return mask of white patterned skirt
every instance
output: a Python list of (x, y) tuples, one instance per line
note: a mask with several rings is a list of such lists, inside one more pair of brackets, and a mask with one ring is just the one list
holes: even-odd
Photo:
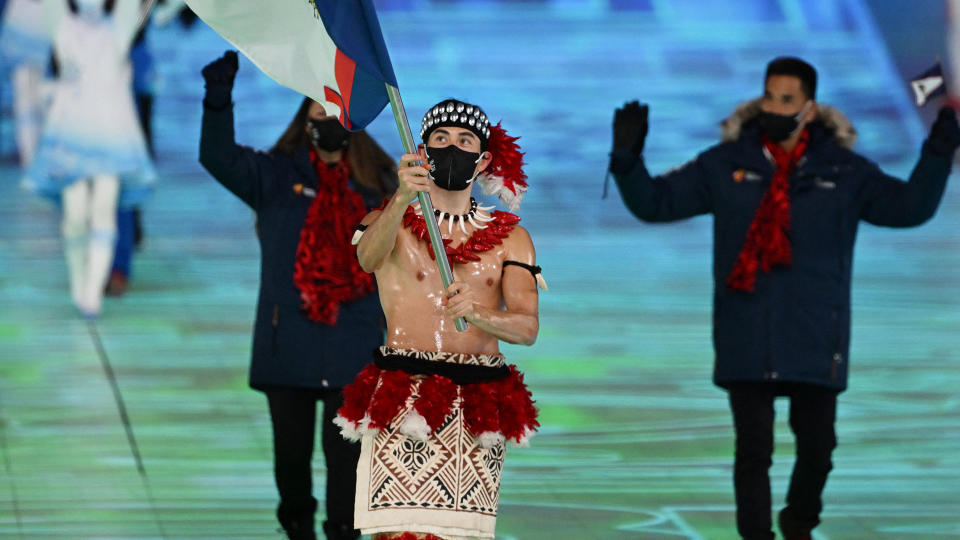
[(502, 355), (478, 355), (423, 352), (382, 347), (375, 359), (344, 391), (346, 401), (336, 420), (347, 438), (361, 439), (361, 455), (358, 467), (354, 525), (365, 534), (392, 532), (429, 533), (448, 540), (494, 538), (500, 483), (507, 439), (524, 445), (539, 425), (531, 396), (515, 366), (507, 366)]

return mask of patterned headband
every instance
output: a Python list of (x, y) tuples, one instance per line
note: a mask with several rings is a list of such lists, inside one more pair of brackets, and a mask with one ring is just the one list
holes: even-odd
[(448, 126), (464, 128), (472, 132), (481, 140), (482, 145), (485, 149), (490, 136), (490, 122), (486, 114), (477, 106), (453, 99), (449, 99), (439, 103), (430, 109), (423, 117), (420, 136), (425, 143), (434, 129), (441, 127)]

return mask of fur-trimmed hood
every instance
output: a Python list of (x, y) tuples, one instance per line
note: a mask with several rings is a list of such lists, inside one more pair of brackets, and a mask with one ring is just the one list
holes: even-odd
[[(815, 121), (822, 123), (827, 130), (833, 132), (837, 144), (844, 148), (851, 149), (857, 140), (857, 132), (847, 117), (837, 109), (831, 106), (817, 103), (818, 114)], [(761, 110), (760, 105), (762, 98), (756, 98), (739, 104), (731, 115), (721, 122), (723, 142), (731, 142), (738, 139), (745, 124), (758, 116)]]

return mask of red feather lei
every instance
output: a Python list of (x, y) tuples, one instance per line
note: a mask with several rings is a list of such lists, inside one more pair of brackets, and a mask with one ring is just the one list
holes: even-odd
[(792, 260), (792, 251), (789, 238), (790, 220), (789, 176), (805, 152), (809, 139), (805, 128), (793, 152), (788, 152), (778, 145), (764, 137), (764, 148), (773, 156), (776, 168), (769, 187), (763, 198), (747, 233), (746, 240), (727, 282), (728, 288), (753, 293), (758, 269), (768, 272), (777, 266), (788, 266)]
[(346, 159), (328, 167), (311, 149), (310, 158), (315, 168), (318, 180), (315, 197), (309, 209), (302, 228), (297, 249), (293, 282), (300, 292), (302, 308), (311, 320), (330, 325), (336, 324), (341, 303), (359, 298), (372, 292), (375, 288), (373, 276), (363, 271), (356, 256), (356, 248), (350, 244), (353, 230), (366, 214), (367, 210), (362, 196), (349, 188), (350, 170)]
[[(495, 211), (491, 213), (492, 221), (486, 223), (486, 228), (474, 230), (468, 239), (456, 247), (450, 245), (453, 240), (443, 239), (447, 256), (451, 262), (463, 264), (481, 260), (476, 253), (488, 251), (501, 244), (503, 239), (507, 238), (513, 229), (520, 221), (519, 216), (508, 212)], [(403, 225), (411, 230), (414, 235), (429, 246), (430, 242), (425, 221), (422, 215), (417, 214), (412, 207), (408, 206), (403, 217)], [(431, 248), (429, 251), (431, 258), (435, 257)]]

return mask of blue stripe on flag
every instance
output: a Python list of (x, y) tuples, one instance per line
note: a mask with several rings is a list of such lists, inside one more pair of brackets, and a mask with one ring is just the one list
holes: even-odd
[(914, 80), (930, 77), (943, 76), (942, 65), (938, 62), (937, 64), (930, 68), (920, 75), (914, 78)]
[(349, 115), (354, 129), (361, 129), (375, 119), (376, 117), (389, 101), (383, 81), (374, 77), (366, 71), (360, 68), (358, 62), (358, 68), (355, 72), (349, 108)]
[[(396, 79), (375, 10), (370, 0), (312, 0), (328, 34), (338, 49), (355, 61), (358, 69), (368, 73), (372, 77), (397, 87)], [(351, 98), (351, 108), (362, 103)]]

